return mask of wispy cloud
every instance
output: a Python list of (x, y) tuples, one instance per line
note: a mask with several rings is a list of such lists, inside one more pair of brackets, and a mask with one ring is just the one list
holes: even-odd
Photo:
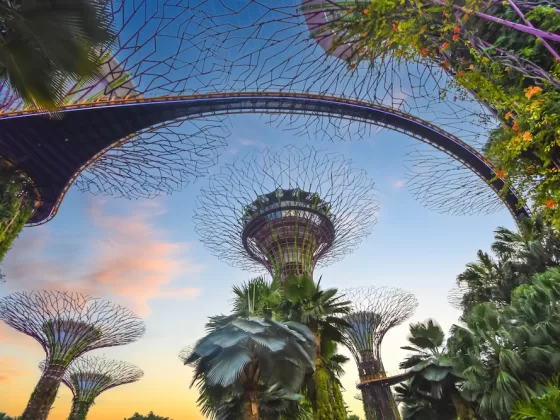
[(37, 231), (37, 235), (28, 235), (16, 242), (5, 263), (5, 272), (10, 286), (26, 289), (52, 289), (77, 291), (93, 295), (114, 298), (144, 316), (150, 312), (149, 300), (159, 298), (190, 298), (199, 295), (198, 289), (180, 284), (196, 277), (201, 270), (201, 266), (192, 263), (188, 257), (190, 247), (188, 243), (167, 240), (164, 230), (156, 226), (153, 219), (165, 212), (162, 207), (152, 202), (136, 203), (126, 215), (110, 214), (104, 201), (94, 200), (89, 211), (88, 220), (95, 232), (91, 237), (84, 237), (78, 232), (55, 236), (47, 230)]
[(395, 189), (399, 189), (403, 188), (406, 184), (406, 180), (402, 179), (397, 179), (399, 180), (394, 180), (392, 183), (392, 188)]
[(239, 140), (239, 144), (243, 146), (253, 146), (259, 144), (257, 141), (252, 140), (245, 138), (243, 138)]

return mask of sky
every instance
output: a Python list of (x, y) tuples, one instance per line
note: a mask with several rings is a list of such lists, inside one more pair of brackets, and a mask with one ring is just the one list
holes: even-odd
[[(209, 316), (228, 312), (232, 296), (231, 287), (255, 276), (220, 261), (199, 242), (192, 219), (196, 196), (208, 179), (201, 179), (175, 194), (150, 200), (132, 201), (88, 194), (72, 188), (64, 200), (56, 217), (47, 224), (25, 229), (6, 256), (2, 267), (6, 282), (0, 285), (0, 298), (15, 291), (41, 289), (76, 291), (107, 299), (133, 309), (146, 322), (146, 335), (135, 343), (120, 347), (96, 350), (91, 353), (133, 363), (146, 373), (140, 381), (110, 390), (98, 397), (88, 416), (93, 420), (115, 420), (150, 411), (175, 420), (203, 420), (196, 406), (197, 392), (189, 387), (193, 372), (179, 361), (177, 353), (203, 336), (205, 322)], [(268, 123), (268, 119), (255, 115), (231, 115), (228, 122), (230, 137), (218, 164), (210, 172), (253, 151), (295, 144), (343, 154), (357, 169), (364, 169), (375, 182), (380, 205), (377, 223), (370, 234), (354, 252), (330, 266), (316, 270), (315, 277), (321, 276), (324, 287), (347, 288), (365, 286), (385, 286), (398, 287), (413, 293), (420, 303), (413, 317), (387, 334), (382, 347), (383, 363), (388, 371), (394, 371), (407, 353), (399, 348), (406, 344), (408, 324), (434, 318), (448, 331), (460, 313), (449, 305), (446, 295), (467, 263), (475, 260), (477, 249), (489, 250), (497, 226), (514, 227), (514, 222), (505, 208), (489, 216), (450, 216), (427, 210), (415, 201), (407, 189), (403, 159), (417, 143), (404, 135), (386, 130), (373, 130), (361, 140), (346, 138), (332, 142), (313, 140)], [(0, 323), (0, 411), (14, 416), (21, 414), (40, 375), (37, 366), (44, 356), (41, 346), (30, 338)], [(362, 415), (361, 402), (355, 399), (357, 372), (354, 362), (349, 361), (343, 379), (345, 401), (353, 412)], [(62, 385), (48, 420), (66, 420), (71, 406), (71, 392)], [(422, 108), (435, 123), (449, 124), (444, 114), (426, 103), (416, 111), (422, 116)], [(463, 121), (462, 131), (476, 130)]]
[[(89, 416), (95, 420), (120, 419), (138, 412), (152, 411), (176, 420), (203, 419), (196, 407), (196, 389), (189, 389), (192, 372), (179, 361), (178, 352), (204, 335), (204, 321), (211, 315), (228, 312), (232, 286), (250, 278), (254, 274), (233, 268), (218, 260), (199, 242), (192, 221), (194, 201), (199, 190), (207, 181), (203, 179), (172, 196), (142, 201), (98, 197), (72, 189), (53, 220), (45, 225), (25, 229), (9, 252), (3, 265), (7, 283), (0, 285), (0, 297), (17, 290), (48, 289), (78, 291), (105, 298), (133, 309), (146, 322), (147, 334), (137, 342), (126, 346), (96, 350), (91, 353), (130, 362), (142, 368), (146, 375), (138, 382), (110, 390), (98, 398)], [(447, 303), (447, 293), (467, 262), (474, 261), (477, 249), (488, 249), (497, 225), (513, 228), (514, 224), (506, 209), (487, 216), (448, 216), (424, 209), (408, 193), (403, 172), (403, 156), (414, 142), (400, 134), (385, 130), (361, 142), (329, 143), (305, 140), (268, 124), (258, 116), (245, 115), (231, 117), (231, 137), (217, 167), (255, 150), (288, 144), (309, 145), (325, 151), (341, 153), (375, 180), (380, 206), (377, 225), (356, 251), (331, 266), (317, 270), (316, 277), (322, 276), (324, 287), (393, 286), (412, 292), (418, 299), (419, 307), (409, 323), (434, 318), (447, 330), (457, 320), (458, 312)], [(0, 325), (0, 410), (12, 415), (21, 413), (39, 376), (37, 365), (44, 355), (39, 344), (5, 325)], [(389, 331), (381, 349), (387, 371), (395, 370), (406, 353), (399, 348), (406, 343), (408, 323)], [(355, 400), (357, 373), (354, 362), (348, 362), (343, 380), (345, 401), (355, 413), (361, 413), (360, 401)], [(72, 401), (70, 391), (62, 386), (49, 420), (66, 419)]]

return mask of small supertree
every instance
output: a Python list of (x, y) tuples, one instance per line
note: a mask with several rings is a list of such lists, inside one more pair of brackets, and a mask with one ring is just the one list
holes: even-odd
[(60, 384), (70, 363), (79, 356), (94, 349), (123, 345), (136, 341), (145, 333), (144, 322), (129, 310), (109, 302), (76, 293), (53, 291), (14, 292), (0, 300), (0, 319), (13, 328), (32, 337), (42, 345), (46, 355), (43, 373), (22, 416), (22, 420), (45, 420), (54, 401)]
[[(86, 355), (75, 359), (68, 367), (61, 381), (69, 387), (73, 395), (73, 402), (71, 412), (68, 420), (82, 420), (86, 419), (88, 413), (96, 398), (102, 393), (112, 388), (122, 385), (138, 381), (144, 374), (142, 370), (135, 366), (125, 362), (99, 357)], [(40, 365), (40, 370), (44, 370), (46, 364), (43, 360)]]
[(367, 420), (395, 420), (399, 418), (397, 407), (390, 390), (390, 382), (387, 377), (381, 358), (381, 346), (386, 333), (392, 328), (401, 324), (413, 314), (417, 306), (417, 300), (412, 294), (397, 288), (377, 287), (372, 286), (346, 290), (345, 297), (353, 303), (352, 312), (344, 318), (351, 327), (345, 330), (345, 343), (355, 359), (358, 369), (364, 409)]
[(352, 168), (351, 162), (340, 155), (324, 153), (310, 147), (286, 146), (280, 149), (252, 153), (240, 161), (224, 166), (219, 173), (210, 178), (208, 188), (202, 190), (198, 200), (195, 217), (196, 229), (205, 245), (219, 258), (234, 266), (245, 269), (268, 270), (271, 275), (283, 280), (290, 275), (312, 275), (316, 265), (324, 266), (342, 257), (355, 249), (361, 240), (370, 233), (375, 223), (378, 204), (374, 192), (374, 182), (368, 178), (364, 171)]

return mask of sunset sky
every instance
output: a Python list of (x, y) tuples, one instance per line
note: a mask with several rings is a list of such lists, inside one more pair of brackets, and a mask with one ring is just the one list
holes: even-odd
[[(119, 420), (134, 413), (152, 411), (176, 420), (203, 419), (196, 407), (197, 390), (189, 389), (191, 370), (182, 365), (177, 356), (180, 350), (203, 336), (206, 317), (228, 311), (232, 285), (251, 278), (251, 274), (228, 266), (214, 257), (199, 243), (192, 224), (193, 202), (204, 178), (178, 194), (149, 201), (131, 201), (97, 197), (74, 190), (67, 196), (57, 216), (46, 225), (25, 229), (2, 265), (7, 279), (0, 287), (0, 296), (19, 290), (46, 289), (79, 291), (109, 299), (134, 309), (146, 321), (147, 333), (140, 341), (126, 346), (94, 351), (93, 353), (134, 363), (145, 371), (145, 377), (138, 382), (108, 391), (100, 396), (90, 414), (91, 420)], [(308, 144), (324, 150), (339, 152), (352, 159), (354, 166), (365, 169), (376, 182), (380, 204), (379, 220), (372, 233), (354, 253), (329, 267), (319, 270), (315, 276), (322, 275), (324, 286), (341, 288), (368, 285), (397, 286), (415, 293), (420, 305), (411, 322), (435, 317), (447, 330), (459, 314), (447, 303), (447, 293), (466, 263), (474, 259), (477, 249), (488, 249), (496, 226), (514, 227), (513, 221), (506, 210), (487, 216), (451, 217), (424, 210), (408, 193), (404, 180), (403, 157), (413, 144), (405, 136), (384, 130), (368, 140), (354, 143), (330, 143), (308, 142), (266, 124), (262, 118), (247, 115), (231, 117), (231, 137), (219, 163), (229, 162), (255, 149), (291, 144)], [(37, 366), (43, 356), (40, 344), (0, 323), (0, 410), (12, 415), (21, 414), (39, 376)], [(407, 324), (388, 333), (383, 346), (384, 363), (389, 371), (396, 369), (405, 352), (398, 348), (406, 342)], [(361, 413), (360, 401), (355, 400), (357, 372), (353, 362), (348, 362), (343, 380), (346, 402), (354, 412)], [(62, 386), (49, 420), (64, 420), (68, 414), (72, 398), (70, 391)]]
[[(87, 194), (72, 188), (54, 219), (45, 225), (25, 229), (6, 256), (2, 266), (7, 281), (0, 285), (0, 298), (14, 291), (41, 289), (76, 291), (107, 299), (131, 308), (145, 320), (147, 332), (138, 342), (126, 346), (97, 350), (91, 353), (132, 363), (144, 370), (145, 376), (138, 382), (109, 390), (98, 398), (88, 418), (92, 420), (118, 420), (151, 410), (174, 420), (203, 420), (196, 407), (197, 391), (189, 388), (193, 373), (178, 360), (180, 350), (203, 336), (206, 318), (229, 311), (232, 285), (248, 280), (256, 274), (230, 267), (216, 258), (199, 242), (192, 221), (195, 198), (207, 180), (202, 179), (173, 195), (150, 200), (131, 201)], [(395, 132), (374, 130), (361, 141), (319, 142), (267, 123), (266, 118), (250, 115), (230, 116), (228, 145), (213, 171), (218, 171), (220, 166), (253, 151), (290, 144), (311, 145), (319, 149), (341, 153), (375, 180), (380, 206), (377, 225), (356, 251), (331, 266), (317, 270), (314, 276), (322, 276), (323, 287), (397, 286), (415, 294), (420, 304), (410, 323), (434, 317), (447, 331), (459, 314), (447, 303), (447, 295), (466, 263), (474, 260), (478, 249), (488, 250), (497, 226), (515, 227), (510, 214), (504, 209), (491, 215), (462, 217), (439, 214), (425, 209), (413, 199), (406, 186), (404, 158), (417, 142)], [(37, 365), (44, 357), (41, 345), (0, 322), (0, 411), (13, 416), (21, 414), (40, 375)], [(382, 348), (384, 363), (388, 371), (395, 370), (406, 353), (399, 348), (406, 343), (408, 323), (389, 331)], [(362, 415), (361, 402), (355, 399), (357, 375), (355, 363), (347, 363), (343, 380), (345, 401), (354, 413)], [(67, 419), (71, 403), (71, 392), (62, 385), (49, 420)], [(443, 125), (449, 122), (445, 114), (431, 107), (431, 120)], [(467, 121), (461, 129), (466, 133), (471, 129)]]

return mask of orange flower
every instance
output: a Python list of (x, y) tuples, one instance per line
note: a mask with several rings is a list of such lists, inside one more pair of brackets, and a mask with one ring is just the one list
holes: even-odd
[(447, 59), (444, 61), (444, 65), (443, 65), (445, 69), (448, 69), (449, 67), (449, 63)]
[(392, 25), (393, 30), (398, 31), (398, 25), (394, 23)]
[(508, 120), (509, 120), (510, 117), (511, 119), (512, 114), (513, 113), (509, 112), (505, 114), (505, 119)]
[(524, 132), (523, 135), (523, 139), (528, 142), (530, 142), (532, 140), (532, 136), (530, 132)]
[(364, 9), (363, 12), (366, 16), (369, 12), (369, 10), (368, 9)]
[(428, 54), (428, 52), (426, 48), (423, 48), (421, 52), (424, 56)]
[(506, 173), (506, 171), (504, 170), (497, 170), (496, 172), (496, 176), (501, 179), (503, 179), (505, 177)]
[(525, 90), (525, 97), (526, 95), (527, 99), (531, 99), (533, 96), (543, 90), (541, 88), (537, 86), (532, 86), (534, 87), (530, 87)]
[(504, 69), (505, 72), (509, 72), (510, 68), (509, 66)]
[(519, 127), (517, 123), (515, 123), (512, 128), (513, 130), (518, 131), (519, 129)]
[(454, 40), (452, 41), (457, 41), (459, 39), (459, 35), (454, 35), (452, 39)]
[(442, 47), (444, 50), (448, 48), (450, 44), (448, 43), (450, 42), (444, 42), (442, 46)]
[(454, 34), (458, 34), (460, 32), (460, 28), (459, 27), (455, 27), (454, 30)]
[(367, 34), (364, 32), (363, 34), (362, 32), (362, 37), (366, 37)]
[(484, 57), (480, 60), (483, 62), (487, 62), (490, 60), (486, 57)]
[(464, 75), (464, 71), (463, 70), (459, 70), (458, 72), (458, 76), (461, 77)]
[(545, 204), (547, 207), (552, 209), (553, 208), (557, 206), (556, 202), (552, 200), (548, 200)]
[(420, 34), (423, 34), (425, 32), (425, 28), (423, 26), (420, 30)]

